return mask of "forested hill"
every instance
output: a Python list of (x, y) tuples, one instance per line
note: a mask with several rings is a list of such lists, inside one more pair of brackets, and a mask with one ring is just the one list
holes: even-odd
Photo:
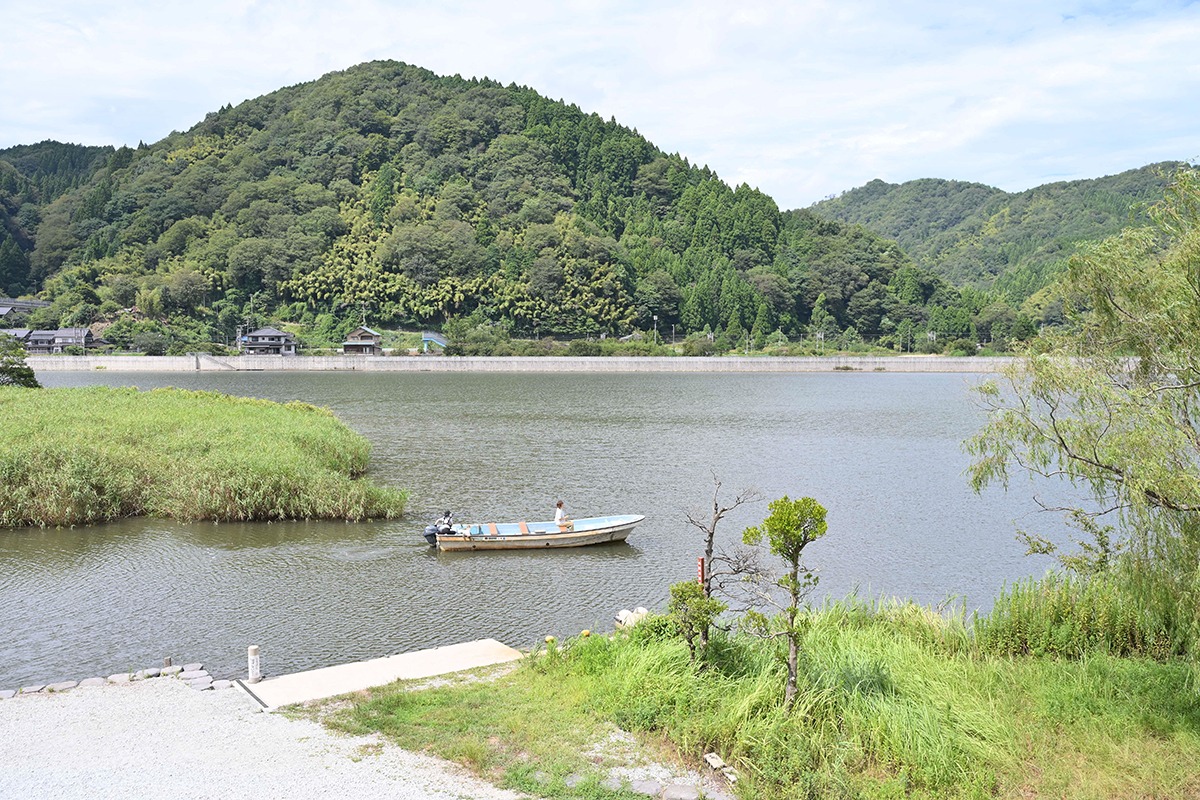
[(34, 247), (34, 235), (39, 219), (39, 207), (86, 183), (96, 171), (103, 167), (113, 151), (113, 147), (94, 147), (46, 141), (33, 145), (23, 145), (0, 150), (0, 293), (18, 294), (27, 289), (28, 253)]
[(34, 326), (106, 324), (105, 339), (127, 345), (138, 332), (162, 331), (179, 350), (232, 339), (239, 325), (293, 324), (310, 343), (334, 343), (363, 319), (376, 326), (491, 325), (526, 336), (616, 334), (674, 325), (683, 333), (707, 331), (762, 339), (774, 331), (796, 336), (815, 324), (823, 333), (908, 338), (936, 320), (944, 336), (965, 335), (985, 302), (914, 268), (896, 245), (858, 227), (818, 220), (808, 211), (781, 213), (773, 199), (747, 186), (729, 187), (708, 169), (661, 151), (635, 131), (522, 87), (444, 76), (398, 62), (371, 62), (211, 113), (195, 127), (148, 146), (117, 148), (81, 186), (39, 207), (35, 226), (24, 226), (33, 246), (0, 282), (0, 293), (36, 292), (53, 306), (35, 313)]
[(115, 149), (110, 146), (90, 146), (45, 141), (32, 145), (20, 145), (0, 150), (0, 190), (9, 198), (45, 203), (83, 184), (99, 169), (104, 166)]
[(877, 180), (813, 206), (815, 213), (845, 222), (861, 224), (874, 232), (898, 242), (916, 262), (957, 284), (997, 288), (1019, 298), (1030, 295), (1054, 277), (1079, 242), (1104, 238), (1144, 219), (1144, 207), (1161, 199), (1167, 178), (1180, 164), (1168, 161), (1101, 178), (1048, 184), (1015, 194), (977, 183), (929, 179), (890, 184)]

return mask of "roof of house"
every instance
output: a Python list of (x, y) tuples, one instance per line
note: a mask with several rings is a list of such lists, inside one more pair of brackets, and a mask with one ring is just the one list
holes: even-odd
[(8, 306), (17, 307), (21, 306), (33, 308), (44, 307), (48, 307), (52, 304), (47, 301), (41, 301), (29, 299), (25, 299), (4, 297), (0, 297), (0, 304)]
[(34, 330), (32, 332), (36, 334), (50, 335), (79, 336), (90, 334), (90, 328), (86, 327), (72, 327), (68, 328)]
[(264, 327), (250, 333), (246, 336), (273, 337), (278, 337), (282, 336), (289, 337), (292, 335), (281, 331), (272, 327)]

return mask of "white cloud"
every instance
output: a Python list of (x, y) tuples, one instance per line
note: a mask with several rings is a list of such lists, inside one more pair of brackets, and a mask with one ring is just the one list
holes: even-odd
[(208, 111), (370, 59), (394, 58), (438, 72), (516, 82), (636, 128), (660, 147), (712, 167), (730, 183), (749, 182), (774, 196), (784, 208), (799, 206), (878, 177), (893, 181), (932, 176), (976, 180), (1014, 190), (1065, 177), (1091, 177), (1163, 159), (1197, 157), (1199, 69), (1192, 51), (1200, 36), (1200, 11), (1185, 4), (1151, 3), (1130, 7), (1023, 1), (1003, 4), (847, 2), (639, 2), (571, 0), (499, 4), (463, 0), (447, 3), (352, 0), (342, 3), (221, 0), (203, 5), (116, 0), (103, 6), (50, 0), (36, 6), (0, 0), (0, 16), (19, 36), (8, 38), (0, 84), (0, 146), (46, 139), (112, 144), (151, 141), (194, 124)]

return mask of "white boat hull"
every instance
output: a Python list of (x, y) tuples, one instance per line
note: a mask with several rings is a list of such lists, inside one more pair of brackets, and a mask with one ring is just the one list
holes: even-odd
[(436, 546), (443, 551), (533, 549), (572, 547), (623, 541), (644, 518), (640, 514), (575, 520), (571, 529), (561, 530), (552, 522), (512, 523), (486, 525), (454, 526), (452, 533), (437, 533)]

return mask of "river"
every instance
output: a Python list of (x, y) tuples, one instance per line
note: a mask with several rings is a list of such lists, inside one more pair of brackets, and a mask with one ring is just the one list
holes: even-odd
[[(175, 386), (326, 406), (372, 442), (372, 478), (413, 492), (407, 519), (378, 523), (188, 524), (139, 518), (91, 528), (0, 532), (0, 689), (157, 666), (163, 657), (204, 662), (218, 678), (244, 675), (246, 646), (259, 644), (268, 676), (486, 637), (523, 648), (551, 634), (610, 629), (615, 611), (640, 605), (663, 608), (670, 583), (694, 578), (703, 538), (685, 522), (686, 512), (708, 513), (716, 474), (725, 499), (750, 486), (769, 498), (812, 496), (828, 508), (828, 534), (807, 551), (822, 579), (816, 597), (903, 596), (933, 605), (949, 600), (986, 611), (1003, 583), (1046, 571), (1048, 560), (1028, 558), (1014, 536), (1015, 520), (1026, 526), (1059, 528), (1056, 520), (1037, 514), (1030, 485), (973, 494), (963, 473), (970, 462), (961, 445), (984, 421), (968, 390), (980, 377), (954, 374), (552, 374), (179, 372), (175, 373), (60, 372), (38, 374), (48, 387), (94, 385)], [(575, 517), (630, 513), (647, 515), (626, 544), (547, 552), (437, 553), (420, 536), (423, 526), (448, 507), (460, 521), (549, 519), (558, 498)], [(762, 502), (739, 509), (720, 525), (720, 542), (730, 547), (767, 512)]]

